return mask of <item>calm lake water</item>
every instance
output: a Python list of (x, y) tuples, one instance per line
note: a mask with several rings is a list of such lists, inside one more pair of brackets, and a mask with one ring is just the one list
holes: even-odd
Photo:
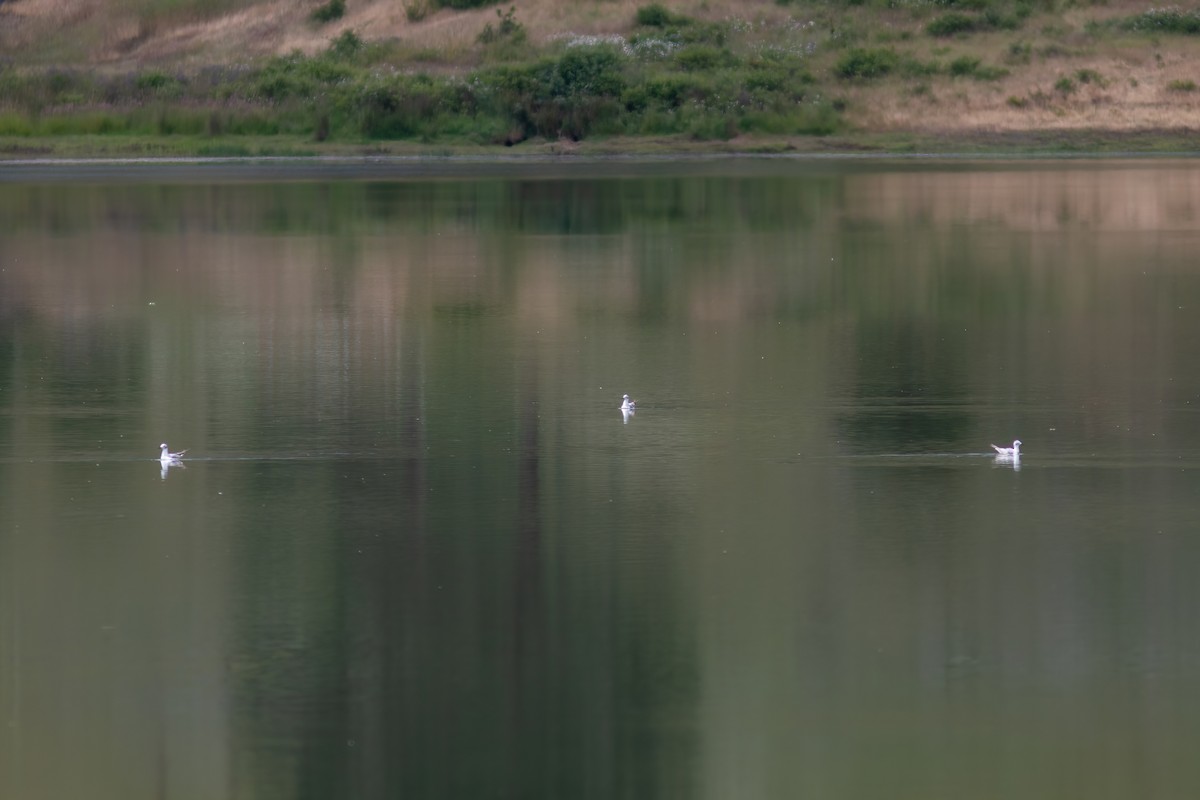
[[(252, 798), (1186, 798), (1200, 790), (1200, 162), (887, 162), (758, 160), (676, 163), (183, 167), (0, 168), (0, 798)], [(185, 466), (162, 471), (156, 455), (160, 441), (188, 451)], [(987, 455), (1017, 437), (1025, 443), (1019, 465)], [(639, 402), (628, 420), (617, 409), (626, 391)]]

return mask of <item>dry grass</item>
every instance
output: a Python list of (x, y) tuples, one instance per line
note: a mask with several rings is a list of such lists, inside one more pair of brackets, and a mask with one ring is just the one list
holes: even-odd
[[(855, 98), (862, 111), (850, 114), (853, 122), (862, 128), (882, 130), (943, 131), (992, 131), (1104, 129), (1118, 131), (1195, 128), (1200, 117), (1200, 92), (1170, 91), (1172, 80), (1185, 81), (1197, 74), (1194, 61), (1185, 69), (1161, 69), (1151, 66), (1135, 67), (1124, 61), (1108, 59), (1087, 59), (1063, 64), (1041, 65), (999, 82), (972, 86), (961, 80), (940, 82), (925, 95), (875, 91)], [(1104, 83), (1081, 83), (1076, 75), (1082, 70), (1100, 74)], [(1063, 80), (1072, 81), (1073, 90), (1058, 88)]]
[[(220, 63), (233, 56), (243, 58), (298, 50), (311, 53), (326, 47), (331, 38), (349, 29), (368, 39), (399, 39), (415, 49), (462, 49), (471, 45), (484, 25), (495, 20), (495, 7), (468, 11), (440, 10), (415, 23), (408, 20), (403, 0), (349, 0), (345, 17), (323, 27), (312, 24), (307, 17), (320, 1), (261, 0), (210, 19), (148, 12), (153, 6), (151, 0), (8, 0), (0, 8), (0, 42), (6, 50), (23, 51), (32, 62), (71, 60), (87, 63), (131, 66), (164, 63)], [(646, 3), (635, 0), (607, 0), (603, 2), (561, 2), (557, 0), (514, 0), (515, 14), (535, 43), (566, 34), (593, 34), (623, 32), (631, 29), (637, 8)], [(788, 10), (769, 0), (689, 0), (670, 4), (673, 9), (698, 19), (717, 20), (732, 18), (780, 22), (790, 18)], [(76, 46), (55, 48), (47, 59), (39, 48), (51, 32)]]

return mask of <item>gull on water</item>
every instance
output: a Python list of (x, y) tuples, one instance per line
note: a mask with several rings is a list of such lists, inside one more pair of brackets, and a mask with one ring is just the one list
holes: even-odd
[(636, 407), (636, 403), (630, 399), (629, 394), (623, 394), (623, 401), (620, 407), (622, 411), (634, 411)]
[(1020, 448), (1022, 443), (1019, 439), (1014, 441), (1012, 447), (1001, 447), (994, 444), (991, 445), (996, 452), (998, 457), (1011, 458), (1020, 458)]
[(184, 455), (187, 451), (186, 449), (175, 453), (170, 452), (167, 444), (163, 442), (160, 446), (161, 449), (160, 460), (163, 464), (172, 464), (179, 463)]

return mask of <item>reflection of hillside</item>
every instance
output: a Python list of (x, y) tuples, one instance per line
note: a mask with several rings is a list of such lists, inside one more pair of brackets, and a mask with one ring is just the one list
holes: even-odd
[[(138, 654), (206, 647), (195, 678), (212, 713), (195, 762), (222, 781), (366, 797), (507, 788), (515, 795), (623, 794), (629, 782), (684, 796), (850, 795), (867, 784), (857, 754), (895, 752), (918, 796), (966, 796), (983, 751), (1007, 748), (1015, 764), (1088, 731), (1065, 694), (1044, 708), (1027, 700), (1032, 692), (1153, 688), (1151, 672), (1188, 664), (1181, 611), (1194, 605), (1181, 529), (1195, 516), (1184, 471), (1098, 469), (1092, 452), (1154, 454), (1197, 434), (1185, 406), (1196, 397), (1192, 181), (1186, 169), (825, 170), (808, 178), (509, 181), (39, 189), (25, 208), (13, 186), (0, 186), (0, 206), (17, 224), (0, 242), (0, 405), (0, 447), (7, 453), (136, 451), (165, 427), (185, 428), (188, 446), (226, 459), (189, 472), (208, 481), (186, 509), (205, 565), (175, 566), (189, 536), (148, 534), (85, 548), (77, 537), (1, 537), (5, 609), (55, 621), (55, 596), (20, 576), (65, 575), (71, 585), (116, 583), (126, 559), (143, 575), (120, 592), (154, 640)], [(82, 465), (0, 465), (7, 531), (76, 522), (64, 477)], [(909, 462), (900, 456), (972, 452), (1007, 433), (1026, 437), (1032, 466), (1020, 475), (949, 459)], [(205, 621), (177, 631), (156, 617), (152, 601), (189, 582)], [(134, 749), (153, 739), (164, 703), (138, 694), (136, 679), (111, 679), (137, 718)], [(152, 474), (103, 491), (153, 505), (155, 525), (167, 522), (169, 489)], [(922, 748), (938, 741), (963, 764), (936, 772)], [(29, 657), (4, 648), (0, 673), (30, 672)], [(1016, 741), (1008, 713), (1051, 733)], [(615, 410), (623, 390), (643, 403), (627, 426)], [(106, 681), (95, 677), (70, 696), (103, 695)], [(49, 637), (32, 651), (50, 661), (64, 657)], [(15, 641), (14, 613), (0, 617), (0, 637)], [(135, 524), (122, 517), (101, 528), (117, 538)], [(984, 719), (971, 747), (952, 737)], [(1151, 736), (1135, 709), (1115, 716)], [(463, 750), (479, 755), (470, 776), (459, 771)], [(69, 631), (95, 637), (93, 617)]]
[(1102, 165), (1090, 162), (1072, 166), (1014, 168), (910, 170), (854, 175), (844, 183), (844, 211), (849, 218), (866, 221), (887, 221), (890, 226), (957, 224), (988, 224), (1013, 232), (1044, 232), (1085, 229), (1101, 232), (1194, 232), (1200, 212), (1200, 172), (1166, 163), (1148, 165), (1144, 162)]
[[(586, 364), (564, 363), (559, 344), (570, 340), (607, 362), (646, 345), (636, 339), (595, 340), (600, 321), (631, 318), (650, 326), (686, 319), (696, 342), (710, 336), (716, 345), (688, 351), (698, 381), (713, 358), (735, 369), (759, 319), (810, 327), (804, 334), (834, 343), (824, 353), (834, 387), (870, 376), (856, 391), (863, 397), (975, 396), (1000, 390), (1020, 364), (1022, 384), (1080, 406), (1089, 425), (1125, 424), (1135, 417), (1162, 434), (1161, 405), (1178, 390), (1128, 376), (1178, 370), (1194, 355), (1171, 295), (1187, 275), (1196, 181), (1193, 171), (1145, 163), (1099, 169), (1043, 168), (848, 170), (787, 178), (536, 181), (520, 180), (262, 185), (0, 187), (0, 205), (18, 232), (1, 242), (0, 308), (8, 315), (33, 315), (48, 327), (83, 326), (107, 335), (148, 336), (146, 379), (156, 386), (235, 375), (255, 393), (208, 397), (229, 436), (257, 435), (271, 419), (309, 420), (354, 413), (353, 391), (385, 401), (392, 391), (379, 383), (403, 357), (421, 374), (432, 364), (469, 362), (472, 348), (496, 345), (516, 364), (528, 348), (546, 349), (544, 370), (587, 383)], [(871, 448), (888, 425), (886, 416), (841, 420)], [(955, 440), (967, 428), (934, 416), (930, 435)], [(1147, 257), (1172, 266), (1148, 281), (1138, 267)], [(199, 323), (206, 334), (190, 338), (191, 361), (178, 359), (179, 345)], [(776, 361), (788, 362), (796, 340), (774, 343)], [(329, 441), (356, 431), (330, 431)], [(124, 359), (139, 347), (128, 339)]]
[[(1147, 413), (1173, 390), (1143, 380), (1135, 390), (1125, 376), (1179, 368), (1193, 355), (1172, 295), (1187, 277), (1197, 197), (1194, 171), (1145, 162), (1099, 169), (1022, 167), (821, 171), (809, 177), (449, 181), (353, 183), (0, 187), (0, 206), (15, 232), (0, 242), (0, 308), (6, 316), (31, 315), (51, 330), (61, 326), (148, 337), (151, 382), (191, 369), (192, 382), (220, 372), (240, 374), (259, 387), (258, 398), (305, 396), (302, 405), (269, 405), (270, 413), (299, 416), (351, 408), (348, 393), (369, 376), (386, 374), (401, 353), (417, 353), (415, 363), (439, 362), (465, 327), (481, 325), (489, 337), (511, 338), (509, 358), (537, 341), (578, 340), (610, 356), (629, 344), (587, 339), (601, 319), (687, 320), (697, 336), (718, 330), (735, 354), (756, 319), (820, 324), (844, 337), (835, 373), (861, 366), (874, 377), (892, 375), (895, 384), (862, 386), (872, 397), (932, 390), (930, 375), (945, 377), (970, 397), (973, 386), (994, 387), (1017, 363), (1052, 396), (1074, 396), (1104, 419)], [(207, 333), (191, 341), (193, 362), (165, 361), (197, 321)], [(1148, 256), (1171, 270), (1145, 279), (1140, 266)], [(288, 385), (300, 368), (316, 371), (304, 386)], [(246, 413), (224, 406), (219, 417), (236, 421)]]

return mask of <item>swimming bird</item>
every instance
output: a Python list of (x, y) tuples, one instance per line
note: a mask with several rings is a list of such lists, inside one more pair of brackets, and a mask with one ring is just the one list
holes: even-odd
[(628, 394), (623, 394), (623, 401), (620, 407), (622, 411), (634, 411), (636, 406), (636, 402), (631, 400)]
[(160, 462), (164, 464), (173, 464), (181, 462), (182, 457), (187, 451), (186, 449), (175, 453), (170, 453), (167, 443), (163, 443), (160, 445), (161, 451), (160, 458)]
[(1020, 448), (1022, 443), (1019, 439), (1014, 441), (1012, 447), (1001, 447), (994, 444), (991, 445), (999, 457), (1016, 458), (1020, 458)]

